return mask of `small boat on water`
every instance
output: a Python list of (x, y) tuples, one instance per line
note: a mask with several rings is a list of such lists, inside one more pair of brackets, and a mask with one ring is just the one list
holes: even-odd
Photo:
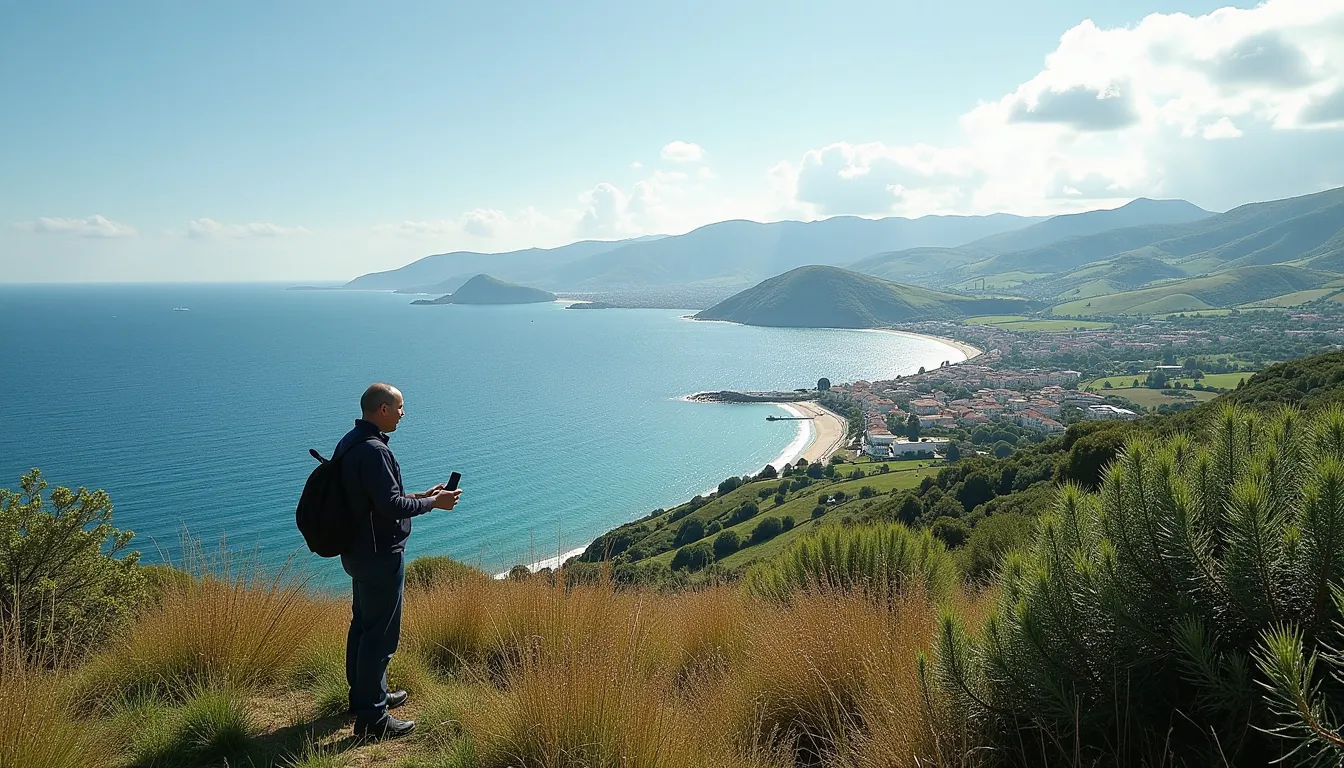
[(190, 311), (189, 308), (185, 307), (174, 307), (172, 311), (177, 312), (185, 312)]

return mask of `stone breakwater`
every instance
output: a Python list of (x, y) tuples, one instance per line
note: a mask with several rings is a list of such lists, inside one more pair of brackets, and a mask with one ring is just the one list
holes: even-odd
[(817, 399), (817, 391), (740, 392), (736, 391), (717, 391), (715, 392), (702, 392), (691, 395), (686, 399), (696, 402), (723, 403), (766, 403), (799, 402)]

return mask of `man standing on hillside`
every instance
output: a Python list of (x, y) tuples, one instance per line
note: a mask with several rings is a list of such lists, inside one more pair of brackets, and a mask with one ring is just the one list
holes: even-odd
[(336, 446), (337, 456), (346, 450), (340, 471), (355, 528), (350, 551), (341, 555), (342, 566), (353, 581), (352, 619), (347, 640), (346, 665), (350, 709), (355, 715), (354, 733), (357, 738), (378, 739), (406, 735), (414, 728), (414, 721), (396, 719), (387, 711), (405, 703), (409, 694), (403, 690), (388, 692), (386, 670), (399, 642), (405, 569), (404, 547), (411, 530), (411, 518), (434, 509), (452, 510), (460, 495), (460, 490), (448, 491), (441, 484), (423, 493), (405, 494), (399, 465), (388, 446), (389, 435), (404, 416), (403, 395), (393, 386), (376, 382), (365, 391), (360, 401), (362, 416)]

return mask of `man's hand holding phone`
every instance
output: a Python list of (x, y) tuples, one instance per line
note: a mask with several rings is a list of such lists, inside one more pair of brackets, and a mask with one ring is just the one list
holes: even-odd
[(431, 506), (435, 509), (448, 510), (452, 510), (457, 502), (461, 494), (460, 490), (441, 490), (434, 493), (432, 497), (433, 501)]
[(446, 485), (436, 486), (433, 495), (433, 508), (445, 510), (452, 510), (461, 494), (457, 487), (461, 477), (460, 473), (453, 471)]

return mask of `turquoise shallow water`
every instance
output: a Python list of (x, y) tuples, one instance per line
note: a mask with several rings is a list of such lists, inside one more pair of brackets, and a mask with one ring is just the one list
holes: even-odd
[(387, 293), (286, 291), (277, 285), (0, 286), (0, 393), (8, 407), (0, 457), (0, 482), (14, 489), (22, 472), (39, 466), (52, 484), (104, 488), (112, 495), (117, 526), (132, 529), (147, 560), (176, 559), (183, 530), (213, 545), (222, 536), (274, 567), (295, 553), (320, 584), (342, 581), (339, 564), (306, 553), (293, 522), (294, 503), (313, 462), (306, 449), (328, 452), (357, 416), (359, 393), (373, 380), (388, 380), (403, 389), (408, 414), (391, 441), (409, 486), (419, 491), (460, 470), (464, 495), (457, 510), (416, 519), (409, 554), (448, 554), (495, 571), (578, 547), (612, 526), (706, 490), (728, 475), (755, 471), (774, 458), (798, 436), (796, 423), (764, 421), (777, 407), (694, 404), (680, 398), (701, 389), (809, 387), (822, 375), (838, 381), (903, 374), (962, 355), (933, 340), (877, 332), (754, 328), (682, 319), (688, 312), (668, 310), (568, 311), (558, 304), (499, 307), (411, 307), (408, 298)]

